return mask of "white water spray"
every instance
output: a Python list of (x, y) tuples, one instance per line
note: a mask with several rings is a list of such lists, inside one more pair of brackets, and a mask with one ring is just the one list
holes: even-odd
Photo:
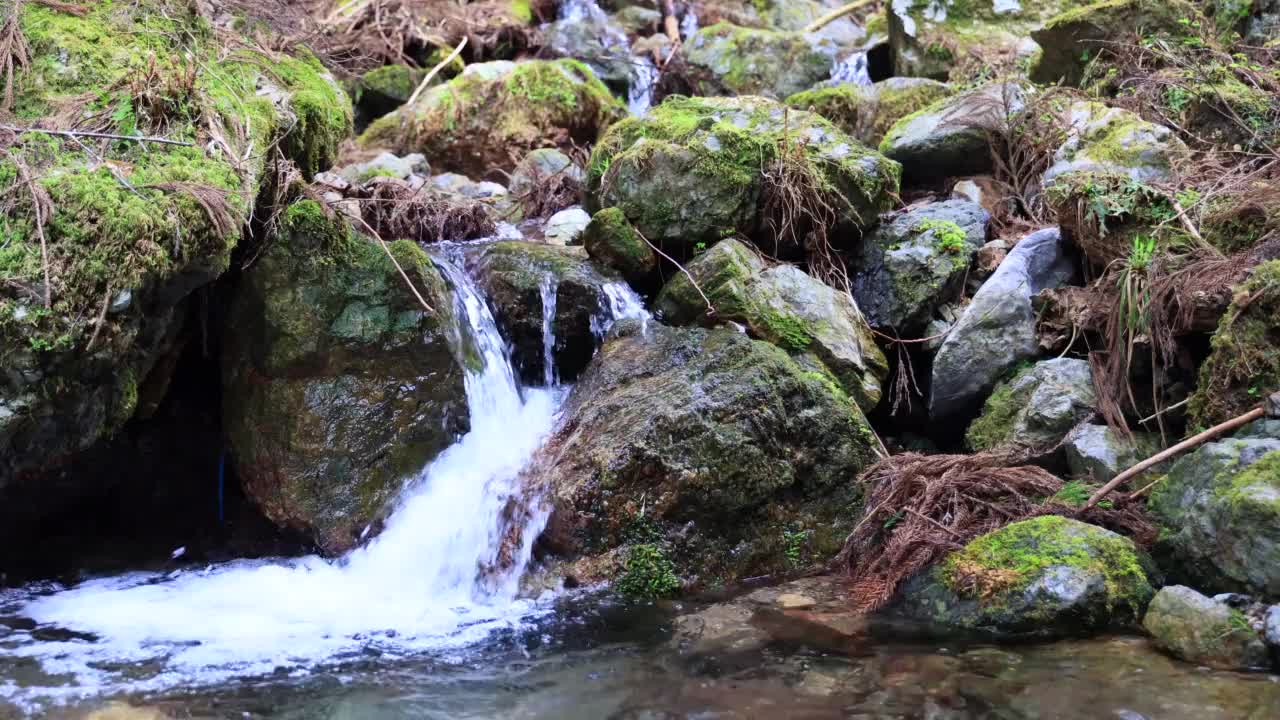
[[(495, 322), (476, 286), (459, 268), (458, 253), (436, 253), (436, 262), (453, 287), (455, 307), (468, 332), (458, 343), (483, 357), (483, 368), (465, 377), (472, 430), (435, 459), (405, 491), (383, 534), (334, 563), (314, 556), (291, 560), (242, 561), (167, 574), (137, 573), (95, 580), (49, 595), (34, 587), (0, 595), (0, 610), (93, 637), (60, 641), (43, 640), (22, 629), (2, 638), (0, 655), (32, 659), (49, 675), (48, 686), (0, 677), (0, 696), (25, 707), (121, 692), (204, 685), (281, 671), (304, 675), (315, 665), (375, 651), (384, 659), (472, 644), (499, 628), (515, 626), (541, 607), (536, 601), (517, 598), (517, 585), (546, 516), (534, 511), (520, 534), (523, 543), (508, 570), (500, 570), (504, 506), (519, 492), (518, 475), (553, 426), (564, 389), (520, 388)], [(610, 289), (610, 317), (599, 320), (606, 327), (619, 317), (647, 315), (635, 294), (624, 286)], [(140, 678), (130, 667), (142, 662), (156, 671)]]
[(555, 344), (554, 325), (556, 310), (557, 289), (554, 276), (548, 274), (540, 284), (543, 317), (542, 319), (543, 369), (545, 387), (550, 388), (555, 387), (558, 383), (554, 360), (554, 348)]
[(873, 84), (869, 73), (868, 56), (866, 51), (857, 51), (844, 58), (836, 61), (833, 67), (831, 81), (835, 83), (849, 83), (864, 86), (869, 86)]
[(631, 57), (631, 76), (628, 91), (628, 108), (631, 115), (636, 116), (642, 116), (646, 114), (652, 105), (654, 90), (660, 75), (660, 71), (650, 58), (642, 55)]

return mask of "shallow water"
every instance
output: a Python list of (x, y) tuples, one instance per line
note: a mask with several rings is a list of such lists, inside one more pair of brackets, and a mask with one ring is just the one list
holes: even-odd
[[(797, 644), (777, 645), (745, 652), (689, 656), (672, 642), (672, 620), (679, 607), (621, 607), (598, 598), (583, 596), (561, 601), (556, 611), (518, 630), (499, 631), (475, 646), (392, 660), (371, 649), (309, 672), (231, 681), (198, 690), (172, 690), (104, 698), (30, 715), (0, 704), (0, 717), (85, 718), (96, 709), (126, 704), (162, 713), (153, 717), (379, 720), (458, 718), (559, 718), (564, 720), (666, 718), (916, 718), (970, 720), (997, 718), (1076, 720), (1115, 718), (1122, 720), (1264, 720), (1280, 713), (1280, 681), (1274, 676), (1211, 672), (1173, 661), (1152, 650), (1145, 639), (1122, 637), (1012, 647), (958, 646), (877, 641), (853, 657), (818, 652)], [(11, 678), (22, 669), (0, 663), (0, 674)]]

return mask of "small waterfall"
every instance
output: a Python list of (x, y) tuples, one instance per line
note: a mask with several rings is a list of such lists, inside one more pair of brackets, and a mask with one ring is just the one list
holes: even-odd
[(631, 75), (628, 98), (628, 106), (630, 114), (634, 116), (644, 116), (651, 106), (654, 92), (660, 73), (658, 68), (648, 56), (632, 56)]
[(845, 58), (834, 63), (832, 71), (831, 82), (836, 83), (849, 83), (864, 86), (869, 86), (873, 84), (869, 72), (867, 51), (859, 51), (851, 54)]
[[(518, 583), (547, 517), (539, 502), (525, 503), (519, 475), (555, 424), (564, 388), (520, 388), (505, 344), (480, 289), (463, 270), (462, 247), (443, 243), (430, 250), (434, 261), (453, 289), (454, 308), (461, 324), (454, 351), (470, 359), (465, 383), (472, 429), (438, 457), (410, 483), (380, 536), (335, 562), (318, 557), (240, 561), (167, 573), (142, 572), (96, 579), (60, 591), (0, 595), (0, 610), (86, 635), (86, 641), (48, 641), (24, 631), (8, 635), (0, 661), (16, 655), (54, 675), (76, 681), (18, 687), (0, 679), (0, 696), (35, 708), (41, 703), (134, 690), (204, 685), (283, 671), (300, 674), (324, 661), (372, 653), (395, 657), (470, 645), (548, 608), (545, 603), (517, 597)], [(623, 283), (605, 286), (603, 309), (591, 326), (602, 335), (619, 318), (648, 316), (639, 297)], [(554, 285), (548, 281), (543, 297), (545, 347), (553, 347)], [(553, 355), (546, 355), (549, 382), (555, 381)], [(129, 669), (146, 665), (152, 672), (139, 678)], [(504, 538), (519, 536), (519, 548), (504, 547)]]
[(556, 289), (555, 278), (549, 274), (540, 282), (540, 288), (543, 312), (542, 323), (542, 331), (544, 374), (544, 385), (549, 388), (559, 385), (554, 360), (555, 337), (553, 328), (556, 312)]

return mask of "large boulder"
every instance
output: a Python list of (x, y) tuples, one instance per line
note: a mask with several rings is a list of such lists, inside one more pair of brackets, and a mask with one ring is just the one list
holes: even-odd
[(1031, 69), (1030, 78), (1038, 83), (1054, 85), (1061, 84), (1077, 86), (1084, 80), (1088, 65), (1101, 53), (1115, 52), (1117, 43), (1129, 43), (1135, 34), (1141, 33), (1144, 38), (1153, 40), (1159, 35), (1173, 36), (1176, 41), (1187, 35), (1187, 24), (1203, 16), (1198, 8), (1185, 0), (1102, 0), (1095, 2), (1076, 2), (1074, 8), (1063, 6), (1065, 11), (1053, 17), (1030, 34), (1042, 51)]
[(1015, 446), (1033, 451), (1040, 451), (1055, 447), (1073, 427), (1097, 414), (1097, 401), (1091, 368), (1087, 359), (1057, 358), (1036, 363), (995, 388), (984, 404), (982, 413), (970, 426), (965, 437), (971, 449), (980, 450)]
[(1098, 482), (1106, 482), (1125, 470), (1155, 454), (1160, 450), (1160, 436), (1150, 433), (1136, 432), (1127, 438), (1120, 432), (1105, 425), (1083, 423), (1071, 431), (1064, 440), (1063, 448), (1068, 467), (1073, 476)]
[(449, 82), (426, 90), (411, 106), (405, 106), (373, 123), (359, 139), (363, 147), (388, 147), (400, 153), (422, 152), (435, 167), (481, 178), (495, 169), (510, 172), (529, 151), (553, 145), (562, 149), (593, 143), (605, 128), (625, 115), (625, 108), (587, 66), (576, 60), (564, 59), (552, 61), (494, 62), (469, 65), (464, 72)]
[[(10, 125), (65, 129), (82, 122), (82, 111), (96, 113), (93, 129), (124, 135), (164, 135), (178, 144), (115, 142), (96, 146), (78, 138), (6, 131), (0, 182), (10, 194), (0, 215), (0, 426), (0, 535), (20, 528), (49, 511), (111, 487), (115, 479), (90, 475), (61, 476), (57, 469), (100, 440), (108, 438), (166, 393), (183, 337), (191, 292), (226, 273), (254, 209), (273, 147), (309, 175), (329, 165), (352, 122), (350, 101), (323, 66), (305, 50), (264, 55), (229, 52), (193, 8), (143, 0), (133, 3), (11, 4), (5, 18), (17, 21), (18, 55), (4, 84), (13, 97), (5, 113)], [(163, 88), (136, 97), (124, 89), (149, 74)], [(10, 501), (10, 491), (23, 493), (23, 502)]]
[(953, 90), (947, 84), (924, 78), (892, 77), (867, 86), (850, 83), (843, 83), (802, 91), (787, 98), (786, 103), (792, 107), (817, 113), (857, 140), (871, 147), (877, 147), (891, 127), (900, 119), (918, 111), (952, 94)]
[(839, 292), (791, 265), (766, 263), (753, 249), (733, 239), (722, 241), (686, 265), (686, 273), (675, 274), (655, 300), (655, 308), (664, 321), (676, 325), (699, 324), (711, 327), (724, 322), (741, 323), (752, 336), (772, 343), (793, 354), (812, 357), (827, 367), (858, 405), (866, 411), (873, 409), (880, 399), (882, 384), (888, 373), (888, 365), (859, 309), (847, 293)]
[(1212, 338), (1210, 355), (1201, 366), (1197, 389), (1190, 402), (1189, 415), (1193, 423), (1208, 427), (1240, 415), (1257, 406), (1264, 396), (1280, 388), (1280, 352), (1275, 351), (1280, 341), (1280, 260), (1272, 260), (1255, 267), (1246, 281), (1235, 288), (1232, 302)]
[(976, 539), (935, 566), (905, 583), (889, 612), (930, 624), (941, 630), (1004, 638), (1041, 638), (1082, 635), (1136, 624), (1154, 593), (1138, 551), (1131, 540), (1110, 531), (1051, 514), (1015, 523)]
[(583, 244), (590, 257), (594, 260), (621, 273), (633, 287), (644, 289), (658, 270), (659, 262), (657, 254), (635, 231), (620, 208), (610, 208), (602, 209), (594, 215), (583, 233)]
[[(621, 278), (596, 266), (582, 247), (570, 247), (515, 241), (505, 241), (485, 245), (472, 253), (468, 261), (469, 269), (486, 296), (502, 334), (512, 348), (514, 365), (527, 383), (573, 379), (586, 367), (611, 319), (609, 286), (622, 286)], [(549, 354), (545, 343), (549, 337), (553, 341)], [(545, 366), (549, 356), (552, 361), (552, 369)]]
[(1143, 621), (1143, 626), (1161, 648), (1186, 661), (1219, 669), (1237, 670), (1264, 669), (1270, 666), (1268, 649), (1262, 638), (1243, 613), (1187, 587), (1174, 585), (1162, 588), (1150, 603)]
[(1071, 104), (1067, 113), (1069, 125), (1065, 142), (1055, 152), (1052, 165), (1045, 171), (1041, 183), (1048, 186), (1055, 178), (1071, 173), (1103, 173), (1123, 175), (1133, 180), (1147, 182), (1166, 180), (1170, 177), (1172, 163), (1188, 155), (1188, 148), (1167, 127), (1146, 121), (1135, 113), (1090, 101), (1078, 101)]
[(991, 391), (998, 380), (1021, 362), (1034, 358), (1039, 351), (1035, 333), (1036, 319), (1031, 300), (1041, 290), (1060, 286), (1070, 281), (1076, 273), (1075, 265), (1058, 230), (1050, 228), (1030, 234), (1018, 243), (994, 273), (981, 287), (948, 333), (934, 360), (931, 385), (930, 416), (936, 419), (964, 414)]
[(888, 6), (889, 30), (893, 69), (895, 75), (931, 77), (942, 80), (972, 77), (999, 67), (1011, 68), (1035, 56), (1038, 47), (1026, 37), (1047, 20), (1067, 9), (1083, 4), (1086, 0), (1026, 0), (1022, 2), (998, 0), (894, 0)]
[[(874, 225), (879, 212), (888, 208), (898, 187), (899, 165), (856, 143), (821, 117), (760, 97), (718, 98), (671, 97), (642, 118), (630, 118), (614, 125), (593, 150), (587, 176), (588, 210), (617, 207), (644, 237), (674, 254), (686, 256), (727, 236), (738, 235), (752, 239), (775, 255), (794, 255), (804, 251), (796, 237), (779, 237), (767, 211), (779, 212), (788, 207), (776, 183), (767, 182), (765, 176), (803, 178), (814, 187), (800, 193), (802, 203), (822, 202), (832, 207), (835, 225), (862, 228)], [(829, 236), (837, 240), (847, 233), (832, 231)]]
[[(565, 423), (545, 448), (537, 474), (554, 509), (543, 539), (550, 549), (571, 557), (602, 556), (624, 545), (633, 568), (667, 568), (687, 585), (706, 585), (795, 567), (797, 563), (823, 561), (839, 548), (857, 514), (861, 489), (849, 480), (875, 459), (875, 438), (863, 415), (830, 375), (799, 365), (783, 350), (732, 329), (673, 328), (651, 322), (620, 321), (575, 387), (564, 409)], [(609, 562), (580, 565), (581, 580), (611, 579), (622, 568)], [(658, 580), (671, 587), (664, 571)]]
[(1166, 564), (1171, 575), (1205, 590), (1246, 592), (1280, 600), (1280, 420), (1263, 420), (1246, 427), (1231, 439), (1209, 443), (1176, 462), (1150, 496), (1149, 507), (1166, 529), (1156, 547), (1157, 558)]
[(1025, 104), (1025, 91), (1015, 83), (997, 83), (940, 100), (899, 120), (889, 128), (879, 146), (880, 153), (903, 164), (903, 177), (912, 182), (926, 182), (952, 176), (982, 174), (992, 168), (992, 134), (1000, 131), (1009, 117), (1021, 111)]
[(739, 27), (726, 23), (720, 23), (700, 30), (686, 41), (683, 51), (691, 91), (698, 95), (758, 95), (781, 99), (811, 87), (830, 76), (833, 63), (834, 48), (821, 48), (816, 39), (799, 32), (785, 32)]
[(230, 311), (225, 339), (223, 418), (237, 473), (247, 494), (273, 523), (310, 533), (322, 550), (336, 554), (351, 548), (368, 529), (386, 515), (403, 484), (469, 427), (461, 352), (449, 340), (459, 332), (449, 287), (425, 253), (409, 240), (396, 241), (388, 248), (431, 310), (426, 310), (379, 244), (350, 232), (342, 221), (327, 218), (320, 205), (310, 200), (294, 204), (284, 214), (282, 232), (243, 278)]
[(882, 220), (882, 224), (865, 239), (855, 260), (854, 296), (872, 326), (892, 328), (903, 334), (910, 334), (922, 328), (940, 306), (955, 301), (963, 289), (964, 280), (977, 253), (987, 239), (990, 214), (976, 203), (960, 200), (951, 200), (915, 207)]

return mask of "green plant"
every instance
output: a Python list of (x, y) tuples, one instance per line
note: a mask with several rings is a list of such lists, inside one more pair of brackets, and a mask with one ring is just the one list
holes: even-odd
[(629, 548), (622, 576), (618, 580), (615, 587), (622, 595), (633, 599), (653, 599), (671, 595), (680, 588), (681, 584), (674, 567), (664, 550), (656, 544), (645, 543), (633, 545)]
[(930, 233), (934, 236), (935, 246), (941, 251), (954, 254), (964, 253), (968, 248), (967, 236), (963, 228), (953, 221), (930, 219), (919, 223), (913, 228), (918, 234)]
[(806, 530), (799, 530), (783, 529), (782, 536), (784, 547), (784, 553), (790, 566), (794, 568), (799, 566), (801, 563), (805, 546), (809, 538), (810, 532)]

